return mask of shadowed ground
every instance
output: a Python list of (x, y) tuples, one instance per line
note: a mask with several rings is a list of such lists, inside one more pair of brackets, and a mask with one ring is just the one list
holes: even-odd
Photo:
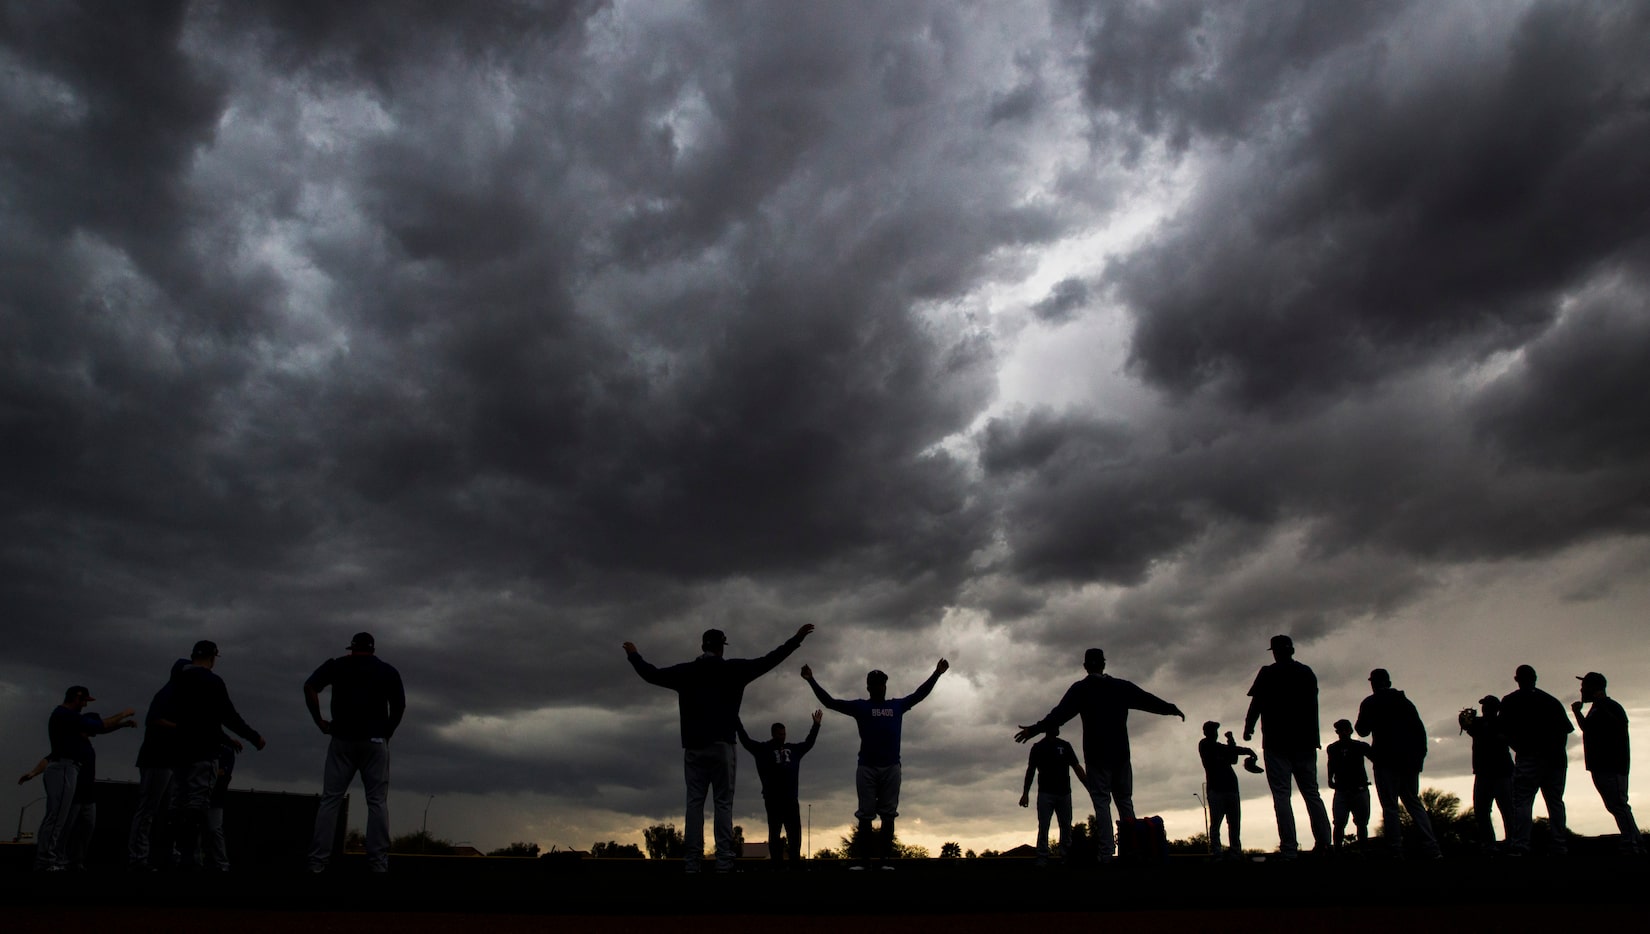
[(1321, 930), (1391, 934), (1607, 924), (1618, 930), (1639, 929), (1645, 916), (1649, 862), (1602, 859), (1409, 862), (1350, 859), (1272, 863), (1217, 864), (1177, 858), (1162, 866), (1038, 870), (1025, 860), (911, 860), (888, 872), (849, 872), (843, 864), (815, 863), (810, 872), (774, 874), (753, 863), (737, 874), (687, 876), (674, 864), (622, 860), (573, 862), (398, 857), (392, 874), (372, 877), (349, 863), (326, 875), (262, 871), (199, 875), (134, 875), (112, 871), (75, 874), (4, 873), (0, 878), (8, 930), (396, 932), (461, 930), (726, 931), (733, 927), (804, 933), (832, 931), (1010, 931), (1083, 924), (1112, 931)]

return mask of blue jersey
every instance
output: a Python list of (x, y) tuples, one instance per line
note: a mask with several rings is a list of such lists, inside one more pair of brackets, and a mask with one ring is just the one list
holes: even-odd
[(905, 698), (875, 700), (867, 699), (844, 701), (833, 698), (815, 681), (809, 682), (816, 696), (825, 707), (853, 717), (857, 723), (861, 742), (858, 758), (859, 765), (876, 766), (888, 766), (900, 763), (901, 730), (904, 713), (928, 696), (941, 673), (937, 671), (914, 692)]

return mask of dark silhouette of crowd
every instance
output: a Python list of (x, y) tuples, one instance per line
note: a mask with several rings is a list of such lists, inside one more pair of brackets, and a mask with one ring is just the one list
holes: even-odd
[[(1327, 749), (1320, 734), (1319, 685), (1312, 668), (1297, 659), (1290, 635), (1270, 639), (1273, 663), (1259, 668), (1249, 689), (1242, 739), (1262, 734), (1258, 752), (1207, 720), (1196, 748), (1205, 774), (1209, 850), (1214, 857), (1241, 857), (1241, 793), (1236, 765), (1266, 776), (1280, 842), (1270, 859), (1289, 861), (1301, 856), (1293, 798), (1304, 802), (1316, 856), (1370, 842), (1371, 784), (1381, 812), (1384, 850), (1394, 857), (1443, 858), (1443, 847), (1420, 790), (1431, 741), (1420, 713), (1385, 668), (1374, 668), (1355, 719), (1336, 719)], [(765, 741), (752, 738), (739, 717), (745, 688), (796, 652), (815, 628), (810, 623), (760, 658), (726, 658), (727, 634), (706, 629), (697, 658), (662, 668), (645, 661), (631, 641), (622, 647), (639, 677), (677, 694), (685, 792), (685, 865), (698, 873), (704, 852), (704, 805), (713, 801), (714, 870), (734, 871), (734, 803), (738, 743), (755, 759), (769, 828), (769, 855), (776, 865), (796, 867), (801, 855), (801, 762), (815, 746), (825, 709), (852, 717), (857, 726), (855, 869), (891, 869), (900, 804), (902, 732), (906, 715), (930, 695), (950, 664), (943, 658), (909, 695), (890, 697), (886, 672), (867, 672), (865, 699), (833, 697), (803, 664), (800, 674), (819, 703), (804, 741), (790, 743), (784, 723), (774, 722)], [(1628, 716), (1598, 671), (1579, 676), (1580, 692), (1569, 707), (1538, 687), (1535, 668), (1520, 664), (1508, 695), (1487, 694), (1457, 716), (1463, 734), (1470, 735), (1475, 842), (1483, 853), (1520, 857), (1533, 853), (1534, 801), (1540, 794), (1547, 814), (1546, 853), (1563, 856), (1570, 840), (1565, 807), (1569, 736), (1581, 727), (1585, 768), (1616, 825), (1623, 854), (1644, 853), (1629, 801), (1630, 745)], [(173, 665), (143, 717), (137, 802), (128, 837), (128, 865), (133, 871), (229, 869), (222, 830), (224, 794), (243, 740), (262, 751), (266, 740), (240, 716), (217, 669), (219, 646), (203, 639)], [(1099, 863), (1163, 850), (1161, 819), (1136, 814), (1128, 719), (1131, 711), (1187, 719), (1179, 706), (1108, 672), (1105, 652), (1091, 647), (1082, 658), (1084, 673), (1045, 716), (1012, 735), (1019, 744), (1043, 735), (1030, 749), (1019, 805), (1028, 808), (1037, 782), (1037, 863), (1068, 856), (1072, 832), (1072, 772), (1088, 793), (1095, 815), (1094, 854)], [(368, 870), (388, 870), (390, 742), (408, 707), (399, 672), (376, 656), (375, 638), (364, 631), (353, 636), (343, 656), (328, 659), (303, 682), (304, 702), (318, 730), (329, 738), (308, 869), (327, 871), (336, 836), (340, 800), (357, 775), (366, 789)], [(42, 872), (82, 868), (95, 817), (95, 737), (137, 725), (132, 707), (106, 718), (88, 711), (91, 690), (75, 684), (48, 717), (49, 754), (18, 782), (42, 776), (47, 798), (33, 865)], [(1059, 730), (1075, 718), (1082, 725), (1081, 757)], [(153, 846), (158, 821), (170, 829), (169, 847)], [(1334, 798), (1327, 808), (1319, 791), (1320, 765)], [(1492, 809), (1500, 814), (1506, 839), (1495, 840)], [(331, 718), (321, 715), (321, 693), (331, 689)], [(1051, 848), (1051, 820), (1061, 835)]]

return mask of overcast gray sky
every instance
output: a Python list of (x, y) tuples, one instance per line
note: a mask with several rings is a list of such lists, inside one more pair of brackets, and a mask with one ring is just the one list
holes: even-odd
[[(242, 757), (240, 786), (316, 791), (324, 744), (302, 708), (301, 680), (364, 628), (409, 685), (410, 715), (395, 744), (393, 823), (490, 848), (518, 839), (579, 848), (683, 818), (674, 696), (636, 679), (618, 646), (628, 638), (657, 664), (689, 659), (708, 625), (729, 631), (732, 655), (762, 654), (807, 621), (820, 631), (745, 697), (746, 722), (803, 728), (814, 703), (795, 670), (806, 661), (838, 696), (857, 696), (871, 666), (907, 692), (945, 655), (954, 667), (906, 722), (902, 838), (1003, 848), (1032, 838), (1034, 818), (1015, 807), (1026, 752), (1009, 737), (1050, 708), (1096, 645), (1123, 676), (1182, 706), (1192, 722), (1135, 716), (1137, 805), (1182, 837), (1198, 831), (1198, 722), (1240, 723), (1269, 635), (1289, 631), (1323, 683), (1323, 722), (1353, 713), (1377, 664), (1416, 700), (1436, 739), (1424, 782), (1464, 792), (1470, 765), (1453, 716), (1529, 661), (1567, 702), (1582, 671), (1603, 670), (1640, 729), (1650, 718), (1650, 173), (1650, 6), (1630, 2), (649, 3), (0, 3), (0, 627), (0, 742), (21, 772), (45, 749), (45, 718), (69, 683), (90, 684), (104, 712), (144, 704), (194, 639), (215, 638), (233, 698), (270, 747)], [(853, 723), (832, 714), (802, 774), (817, 849), (852, 819)], [(1573, 826), (1597, 834), (1611, 826), (1577, 761), (1569, 786)], [(102, 776), (133, 779), (136, 735), (99, 739)], [(1262, 781), (1249, 779), (1245, 842), (1276, 843)], [(736, 813), (753, 839), (764, 825), (755, 774), (745, 757)]]

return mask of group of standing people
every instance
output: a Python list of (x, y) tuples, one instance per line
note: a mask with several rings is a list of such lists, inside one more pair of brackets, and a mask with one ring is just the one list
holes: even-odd
[[(1338, 720), (1326, 754), (1334, 822), (1320, 795), (1318, 682), (1311, 668), (1295, 659), (1292, 638), (1278, 634), (1269, 643), (1275, 662), (1260, 669), (1250, 689), (1243, 739), (1262, 731), (1261, 753), (1219, 736), (1219, 722), (1206, 721), (1199, 750), (1207, 781), (1211, 849), (1219, 853), (1221, 825), (1226, 824), (1231, 852), (1240, 854), (1241, 800), (1234, 765), (1245, 757), (1250, 771), (1265, 773), (1272, 796), (1282, 859), (1299, 854), (1292, 795), (1302, 795), (1318, 852), (1341, 846), (1349, 818), (1361, 840), (1368, 837), (1370, 764), (1390, 846), (1403, 851), (1399, 808), (1406, 810), (1426, 857), (1440, 856), (1439, 844), (1418, 790), (1430, 739), (1416, 707), (1379, 667), (1369, 674), (1371, 693), (1360, 705), (1356, 721)], [(1566, 850), (1567, 737), (1581, 724), (1586, 766), (1628, 852), (1643, 852), (1627, 796), (1630, 757), (1627, 715), (1597, 671), (1581, 677), (1581, 695), (1570, 708), (1536, 687), (1536, 671), (1523, 664), (1515, 671), (1516, 690), (1500, 698), (1488, 694), (1458, 719), (1473, 741), (1473, 805), (1481, 837), (1493, 844), (1490, 807), (1501, 810), (1508, 854), (1529, 854), (1536, 792), (1546, 802), (1555, 853)], [(755, 757), (768, 818), (770, 857), (800, 859), (800, 764), (817, 740), (824, 710), (815, 710), (806, 740), (790, 744), (783, 723), (773, 723), (767, 741), (753, 740), (738, 717), (745, 687), (794, 653), (815, 629), (810, 623), (759, 659), (726, 658), (726, 633), (706, 629), (698, 658), (662, 669), (646, 662), (630, 641), (622, 646), (638, 676), (677, 692), (686, 794), (685, 860), (690, 873), (701, 867), (705, 799), (712, 797), (716, 870), (732, 870), (736, 739)], [(138, 760), (138, 800), (127, 843), (131, 869), (200, 868), (203, 838), (212, 868), (228, 868), (222, 844), (222, 797), (241, 737), (261, 751), (266, 740), (238, 714), (215, 667), (220, 656), (216, 643), (202, 639), (149, 702)], [(1020, 805), (1029, 807), (1032, 782), (1037, 779), (1038, 856), (1048, 858), (1050, 821), (1058, 821), (1062, 847), (1071, 838), (1071, 772), (1087, 789), (1097, 817), (1097, 858), (1108, 862), (1117, 852), (1112, 819), (1135, 820), (1128, 720), (1130, 710), (1187, 719), (1179, 707), (1108, 673), (1104, 651), (1093, 647), (1084, 654), (1084, 674), (1045, 717), (1013, 734), (1018, 743), (1045, 736), (1031, 748)], [(367, 792), (367, 868), (388, 869), (389, 744), (405, 713), (406, 698), (399, 672), (376, 657), (374, 638), (364, 631), (353, 636), (345, 655), (324, 661), (303, 683), (304, 702), (317, 728), (330, 738), (308, 866), (314, 873), (326, 870), (335, 845), (341, 800), (357, 774)], [(87, 687), (75, 685), (48, 717), (49, 755), (19, 782), (44, 774), (47, 805), (37, 838), (36, 870), (53, 871), (81, 867), (95, 821), (93, 737), (136, 725), (131, 707), (105, 719), (85, 709), (94, 699)], [(799, 672), (823, 708), (853, 717), (861, 737), (855, 773), (857, 836), (872, 866), (892, 855), (900, 797), (902, 724), (905, 714), (928, 696), (949, 666), (944, 658), (910, 695), (889, 698), (887, 674), (870, 670), (863, 700), (835, 699), (804, 664)], [(152, 852), (153, 825), (164, 811), (171, 829), (172, 849), (165, 859)], [(1083, 724), (1082, 758), (1058, 731), (1074, 717)], [(331, 719), (321, 715), (320, 694), (331, 688)]]
[[(786, 743), (786, 726), (773, 723), (769, 741), (756, 743), (745, 730), (739, 716), (745, 687), (795, 652), (815, 627), (809, 623), (772, 651), (757, 659), (726, 659), (727, 635), (717, 628), (703, 632), (700, 656), (690, 661), (660, 669), (643, 659), (633, 642), (622, 643), (629, 663), (645, 681), (677, 692), (686, 790), (685, 864), (688, 872), (699, 872), (703, 849), (704, 800), (712, 797), (716, 872), (731, 872), (734, 862), (733, 805), (737, 765), (734, 740), (740, 740), (756, 760), (768, 822), (770, 859), (795, 865), (801, 854), (799, 775), (801, 759), (815, 743), (824, 711), (814, 711), (812, 728), (803, 744)], [(867, 698), (855, 700), (835, 699), (814, 677), (811, 667), (804, 665), (799, 672), (823, 707), (854, 718), (861, 738), (856, 774), (858, 839), (868, 852), (866, 864), (883, 865), (892, 852), (901, 786), (900, 746), (904, 714), (927, 697), (949, 665), (941, 658), (932, 673), (912, 694), (897, 698), (887, 697), (888, 676), (878, 669), (867, 673)]]
[[(1293, 640), (1280, 634), (1271, 640), (1275, 663), (1261, 668), (1252, 688), (1244, 735), (1249, 740), (1258, 719), (1262, 727), (1265, 768), (1279, 831), (1281, 857), (1291, 858), (1299, 852), (1291, 793), (1299, 791), (1309, 815), (1316, 850), (1325, 851), (1343, 846), (1349, 817), (1360, 840), (1369, 838), (1370, 764), (1388, 846), (1398, 855), (1405, 851), (1400, 806), (1411, 822), (1423, 858), (1442, 856), (1438, 836), (1420, 796), (1420, 779), (1430, 740), (1418, 710), (1381, 667), (1369, 673), (1370, 693), (1361, 703), (1355, 721), (1340, 719), (1333, 725), (1338, 738), (1325, 749), (1328, 783), (1334, 793), (1332, 823), (1317, 785), (1318, 714), (1316, 677), (1308, 666), (1294, 659)], [(1517, 689), (1501, 698), (1489, 694), (1480, 700), (1482, 714), (1465, 709), (1459, 718), (1463, 731), (1472, 736), (1473, 806), (1477, 831), (1486, 851), (1519, 856), (1531, 853), (1534, 799), (1539, 790), (1547, 807), (1553, 854), (1566, 853), (1568, 833), (1563, 797), (1568, 767), (1567, 738), (1575, 729), (1561, 701), (1536, 687), (1536, 670), (1520, 664), (1513, 675)], [(1630, 760), (1627, 716), (1619, 703), (1607, 696), (1605, 676), (1593, 671), (1581, 677), (1581, 697), (1570, 706), (1583, 731), (1585, 763), (1604, 804), (1618, 826), (1623, 851), (1642, 853), (1642, 844), (1626, 793)], [(1211, 846), (1218, 852), (1219, 810), (1215, 805), (1215, 777), (1210, 770)], [(1497, 847), (1490, 816), (1492, 806), (1500, 810), (1506, 835), (1503, 847)], [(1230, 847), (1241, 852), (1237, 823), (1230, 824)]]
[[(1205, 772), (1211, 850), (1219, 854), (1224, 823), (1231, 855), (1241, 854), (1241, 798), (1235, 764), (1266, 775), (1278, 830), (1280, 859), (1295, 859), (1301, 850), (1293, 804), (1295, 792), (1303, 799), (1317, 853), (1344, 845), (1349, 818), (1361, 840), (1369, 835), (1371, 765), (1389, 847), (1403, 853), (1400, 807), (1408, 813), (1423, 857), (1440, 857), (1439, 841), (1420, 797), (1420, 778), (1430, 741), (1418, 709), (1379, 667), (1369, 674), (1370, 691), (1353, 719), (1334, 722), (1337, 738), (1325, 751), (1320, 732), (1318, 679), (1310, 667), (1297, 660), (1291, 636), (1278, 634), (1268, 644), (1275, 661), (1260, 668), (1250, 688), (1242, 738), (1248, 743), (1259, 727), (1261, 751), (1238, 745), (1232, 731), (1220, 742), (1220, 723), (1206, 720), (1198, 750)], [(738, 718), (744, 687), (795, 652), (814, 628), (809, 624), (761, 659), (725, 659), (726, 635), (716, 628), (705, 632), (697, 659), (663, 669), (646, 662), (630, 641), (623, 644), (628, 660), (643, 680), (678, 692), (687, 800), (684, 859), (690, 873), (700, 869), (705, 797), (713, 795), (716, 870), (732, 870), (736, 737), (756, 759), (769, 821), (769, 857), (798, 859), (799, 763), (818, 737), (821, 710), (803, 744), (786, 743), (784, 724), (773, 724), (770, 741), (753, 741)], [(1113, 811), (1122, 823), (1136, 820), (1127, 717), (1132, 710), (1187, 719), (1182, 709), (1128, 681), (1106, 674), (1105, 652), (1095, 647), (1084, 654), (1084, 674), (1045, 717), (1015, 733), (1016, 743), (1044, 736), (1031, 747), (1019, 804), (1028, 808), (1037, 781), (1038, 861), (1048, 859), (1050, 822), (1058, 822), (1062, 847), (1071, 838), (1071, 773), (1087, 789), (1097, 820), (1095, 847), (1101, 863), (1116, 857)], [(1494, 842), (1488, 815), (1492, 803), (1501, 809), (1510, 855), (1530, 853), (1534, 796), (1542, 792), (1553, 828), (1553, 850), (1562, 853), (1567, 832), (1562, 797), (1567, 766), (1566, 737), (1574, 728), (1561, 702), (1535, 687), (1535, 670), (1525, 664), (1514, 675), (1519, 688), (1503, 698), (1484, 697), (1484, 715), (1463, 718), (1463, 729), (1473, 735), (1474, 809), (1483, 839)], [(867, 673), (867, 699), (848, 701), (832, 698), (805, 664), (800, 673), (823, 706), (855, 718), (861, 743), (855, 777), (859, 840), (868, 842), (872, 864), (890, 855), (899, 802), (901, 726), (904, 714), (927, 696), (949, 665), (942, 658), (929, 678), (906, 698), (887, 697), (887, 676), (877, 669)], [(1641, 853), (1641, 840), (1627, 799), (1628, 727), (1625, 710), (1606, 694), (1606, 678), (1595, 672), (1581, 677), (1581, 697), (1571, 708), (1583, 731), (1587, 766), (1606, 807), (1618, 823), (1623, 850)], [(1326, 752), (1328, 783), (1333, 792), (1333, 822), (1319, 790), (1320, 749)], [(1083, 725), (1082, 756), (1058, 733), (1074, 717)]]
[[(134, 871), (229, 869), (223, 831), (223, 804), (236, 753), (245, 748), (232, 732), (262, 751), (267, 743), (237, 712), (224, 681), (215, 671), (221, 652), (214, 641), (195, 642), (189, 657), (175, 661), (165, 684), (153, 695), (144, 718), (144, 735), (136, 762), (139, 773), (137, 800), (127, 842), (127, 866)], [(363, 632), (352, 637), (347, 655), (326, 660), (303, 684), (306, 705), (319, 730), (330, 737), (309, 863), (311, 871), (325, 871), (334, 848), (341, 801), (356, 773), (362, 777), (368, 806), (367, 839), (368, 869), (387, 870), (389, 838), (388, 825), (389, 741), (406, 710), (405, 694), (398, 671), (376, 658), (373, 635)], [(94, 699), (86, 687), (72, 686), (48, 720), (50, 755), (19, 781), (45, 774), (46, 810), (38, 833), (34, 868), (43, 872), (82, 868), (95, 822), (93, 737), (137, 725), (131, 707), (107, 719), (85, 711)], [(320, 715), (320, 691), (331, 689), (331, 720)], [(155, 847), (160, 820), (170, 831), (170, 847)]]

